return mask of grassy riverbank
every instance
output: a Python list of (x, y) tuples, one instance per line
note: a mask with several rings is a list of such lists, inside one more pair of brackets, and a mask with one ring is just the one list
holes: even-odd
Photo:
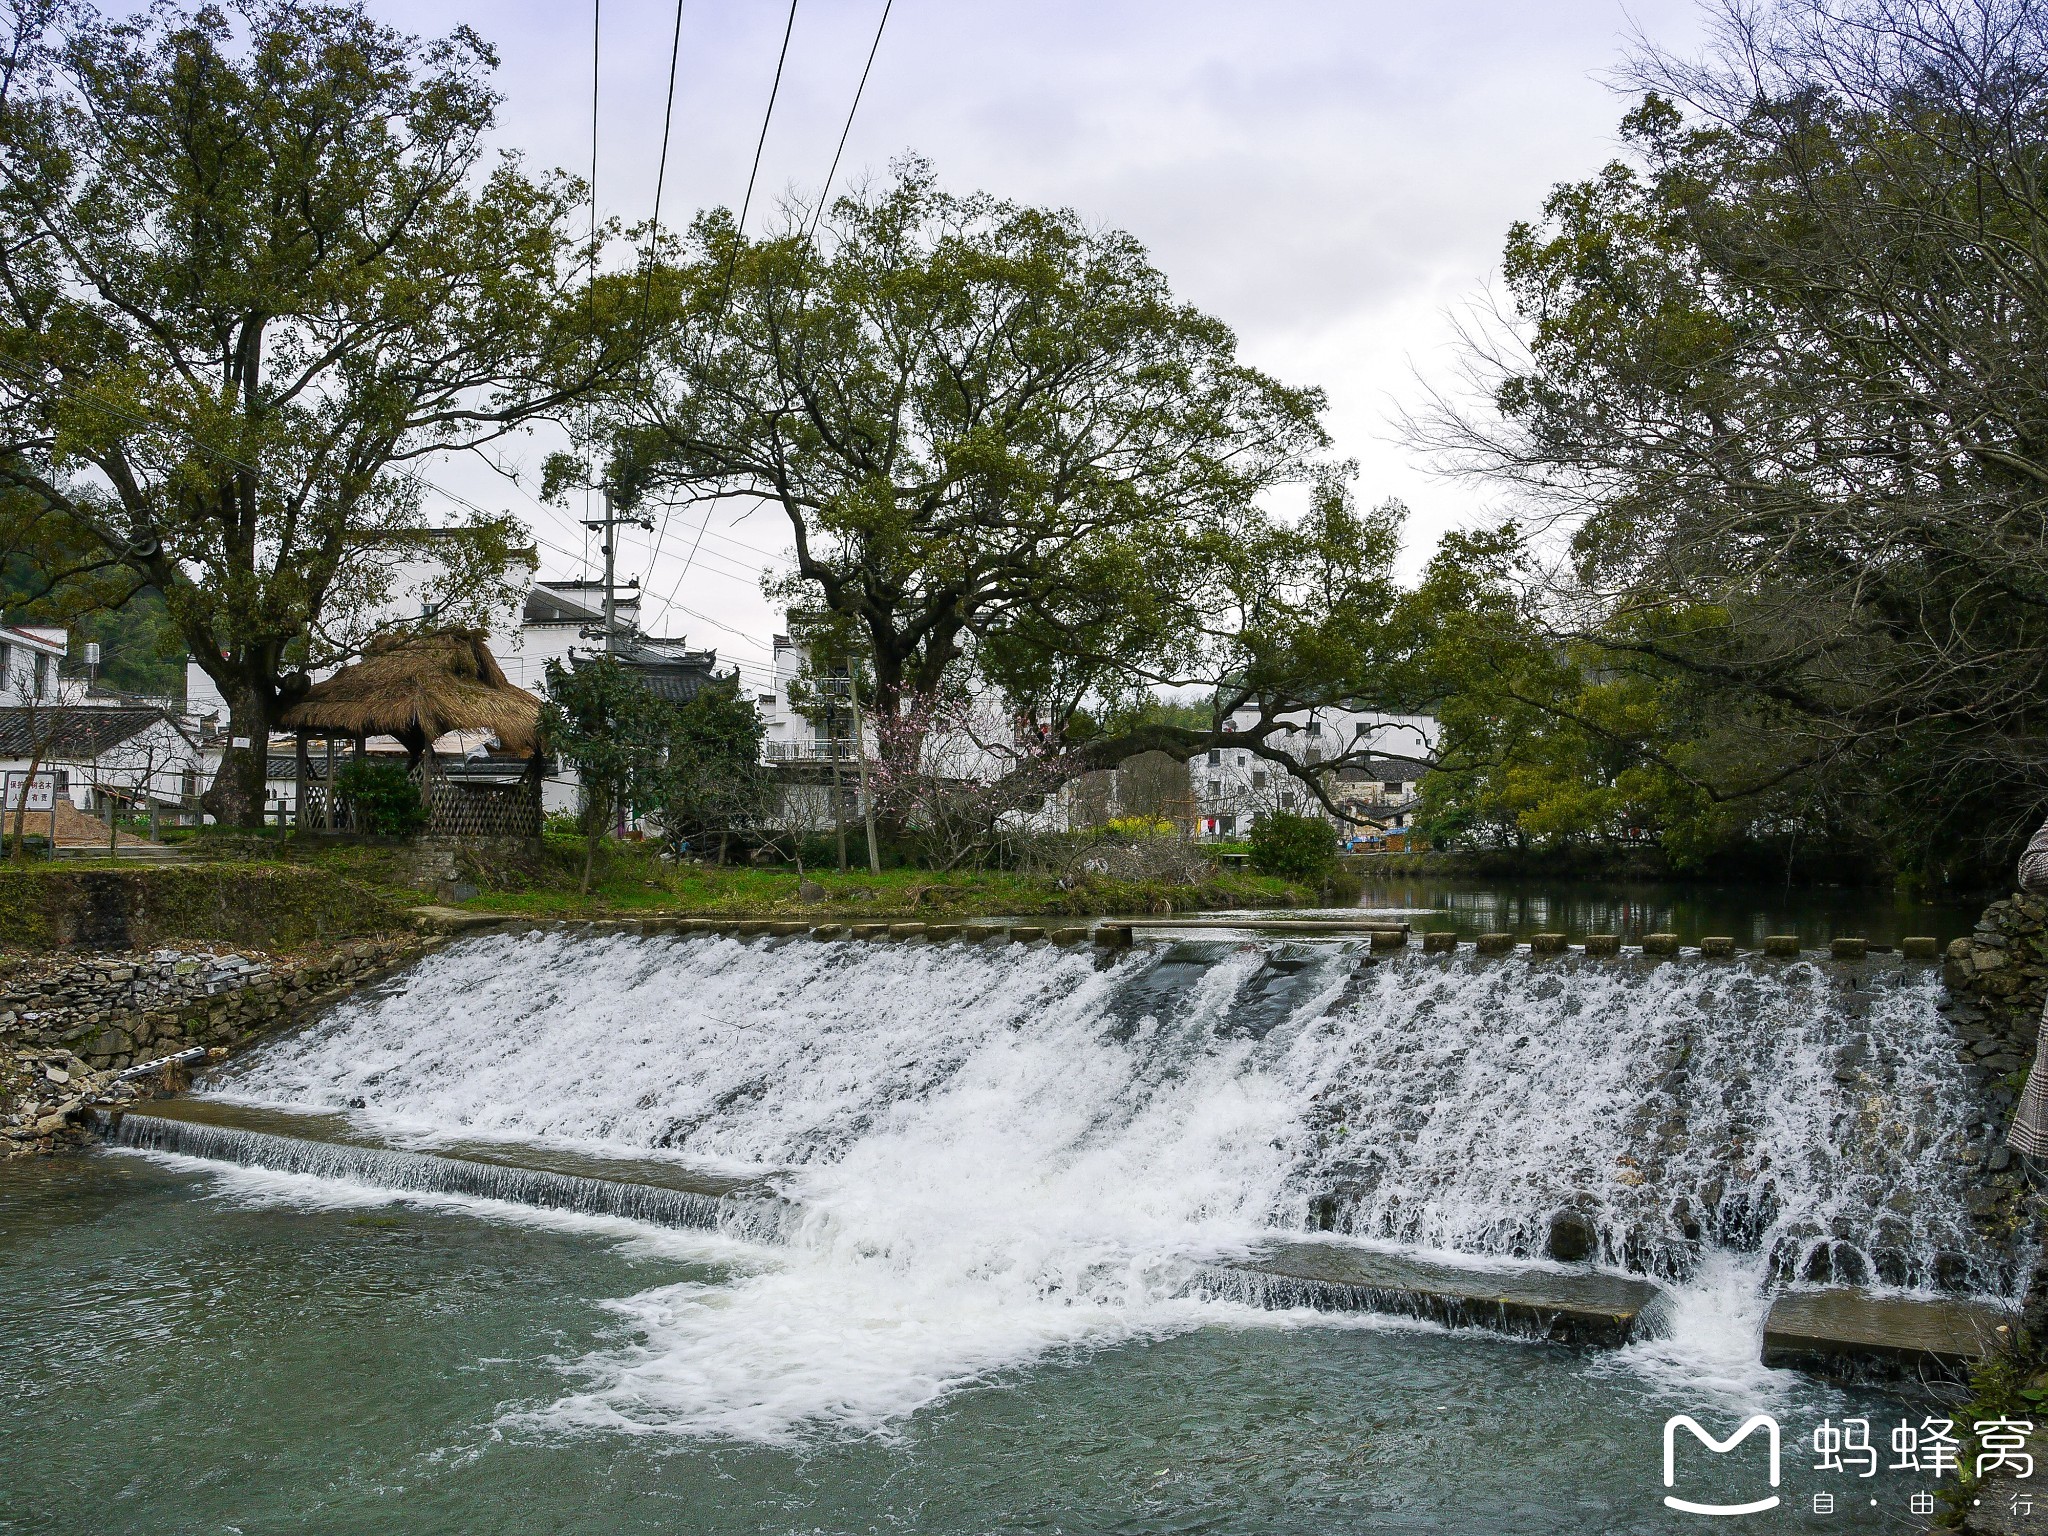
[(556, 917), (665, 914), (726, 916), (903, 917), (1154, 914), (1244, 907), (1285, 908), (1355, 900), (1358, 888), (1346, 878), (1328, 892), (1273, 877), (1238, 871), (1217, 871), (1194, 883), (1115, 879), (1091, 873), (1066, 880), (1007, 871), (892, 868), (880, 872), (669, 864), (648, 844), (607, 844), (600, 850), (590, 892), (581, 891), (581, 841), (551, 837), (529, 850), (466, 849), (433, 857), (403, 844), (337, 843), (223, 834), (190, 840), (193, 856), (214, 865), (296, 866), (327, 871), (404, 906), (430, 902), (473, 910)]
[[(572, 886), (481, 892), (459, 904), (469, 909), (553, 916), (605, 913), (671, 912), (726, 916), (974, 916), (1056, 914), (1077, 916), (1313, 905), (1317, 894), (1264, 875), (1227, 875), (1189, 886), (1087, 877), (1066, 887), (1051, 879), (997, 871), (932, 872), (914, 869), (889, 870), (878, 875), (725, 868), (696, 868), (644, 876), (616, 872), (585, 897)], [(805, 883), (814, 888), (809, 900), (801, 892)]]

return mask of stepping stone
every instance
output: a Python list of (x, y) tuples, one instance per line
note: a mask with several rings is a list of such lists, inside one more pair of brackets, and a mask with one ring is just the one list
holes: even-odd
[(1869, 1372), (1960, 1376), (1999, 1341), (1999, 1328), (2011, 1326), (2012, 1318), (1996, 1306), (1958, 1298), (1929, 1299), (1880, 1296), (1854, 1287), (1782, 1293), (1773, 1303), (1765, 1321), (1762, 1363), (1841, 1379)]
[(1251, 1299), (1275, 1306), (1304, 1305), (1324, 1310), (1385, 1312), (1572, 1344), (1617, 1348), (1634, 1337), (1644, 1313), (1664, 1295), (1653, 1282), (1589, 1269), (1565, 1269), (1503, 1262), (1449, 1263), (1324, 1239), (1285, 1240), (1260, 1255), (1209, 1272), (1213, 1275), (1233, 1275)]

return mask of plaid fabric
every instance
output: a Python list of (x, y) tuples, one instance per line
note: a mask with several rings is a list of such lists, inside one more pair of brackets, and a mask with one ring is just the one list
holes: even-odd
[[(2019, 1154), (2048, 1158), (2048, 1005), (2044, 1005), (2035, 1059), (2007, 1138), (2008, 1145)], [(2017, 875), (2021, 890), (2036, 894), (2048, 894), (2048, 822), (2042, 823), (2019, 860)]]
[(2035, 834), (2019, 860), (2017, 872), (2020, 889), (2035, 894), (2048, 894), (2048, 824), (2044, 824)]
[(2048, 1007), (2044, 1007), (2043, 1022), (2040, 1030), (2035, 1059), (2021, 1100), (2008, 1133), (2007, 1143), (2014, 1151), (2038, 1157), (2048, 1157)]

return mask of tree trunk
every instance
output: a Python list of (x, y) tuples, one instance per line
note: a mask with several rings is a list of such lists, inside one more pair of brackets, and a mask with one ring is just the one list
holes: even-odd
[(587, 895), (590, 889), (595, 856), (609, 813), (609, 806), (586, 786), (584, 791), (585, 799), (586, 855), (582, 874), (581, 893)]
[(42, 746), (39, 742), (31, 753), (29, 764), (15, 808), (13, 827), (12, 858), (17, 861), (26, 861), (25, 834), (25, 817), (27, 804), (35, 777), (39, 771), (43, 756)]
[[(229, 744), (213, 784), (202, 798), (202, 806), (222, 824), (261, 829), (264, 825), (264, 805), (270, 713), (263, 698), (254, 688), (243, 688), (230, 698)], [(238, 740), (248, 744), (237, 748)]]

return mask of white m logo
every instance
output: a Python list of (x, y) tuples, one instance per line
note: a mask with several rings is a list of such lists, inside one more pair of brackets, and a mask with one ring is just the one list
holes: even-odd
[[(1767, 1431), (1770, 1457), (1769, 1483), (1775, 1489), (1780, 1483), (1780, 1428), (1774, 1418), (1765, 1414), (1754, 1415), (1726, 1440), (1716, 1440), (1691, 1417), (1680, 1414), (1667, 1419), (1663, 1431), (1664, 1485), (1669, 1488), (1675, 1485), (1675, 1432), (1681, 1426), (1686, 1427), (1711, 1453), (1727, 1453), (1760, 1427)], [(1685, 1512), (1707, 1515), (1740, 1515), (1767, 1511), (1778, 1506), (1780, 1499), (1775, 1494), (1757, 1501), (1736, 1505), (1702, 1504), (1667, 1495), (1663, 1501), (1668, 1507)]]

